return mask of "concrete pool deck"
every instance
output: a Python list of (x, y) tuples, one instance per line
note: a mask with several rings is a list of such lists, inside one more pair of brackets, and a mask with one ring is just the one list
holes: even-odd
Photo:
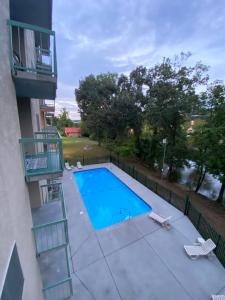
[(190, 299), (203, 300), (210, 299), (211, 294), (225, 293), (225, 270), (215, 256), (211, 259), (203, 258), (193, 261), (184, 252), (183, 245), (193, 244), (200, 235), (186, 216), (117, 167), (108, 163), (84, 167), (86, 169), (105, 166), (119, 178), (152, 207), (154, 211), (166, 216), (172, 215), (172, 228), (168, 231), (155, 223), (145, 214), (101, 230), (94, 230), (81, 197), (76, 183), (73, 176), (73, 171), (64, 171), (63, 180), (64, 195), (67, 207), (68, 223), (71, 251), (71, 266), (75, 270), (72, 275), (74, 292), (72, 299), (84, 300), (95, 299), (99, 300), (122, 299), (126, 300), (147, 299), (167, 300), (182, 299)]

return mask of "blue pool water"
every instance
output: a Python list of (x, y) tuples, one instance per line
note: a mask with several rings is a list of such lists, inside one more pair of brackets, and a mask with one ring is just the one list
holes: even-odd
[(101, 229), (119, 222), (146, 212), (151, 210), (151, 207), (147, 205), (144, 201), (122, 182), (106, 168), (99, 168), (76, 172), (74, 174), (74, 178), (77, 183), (82, 197), (93, 226), (96, 229)]

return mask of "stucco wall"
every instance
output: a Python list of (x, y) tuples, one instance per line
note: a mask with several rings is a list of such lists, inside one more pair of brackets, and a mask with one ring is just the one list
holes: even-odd
[(41, 283), (40, 274), (36, 259), (32, 234), (31, 230), (32, 224), (29, 196), (27, 186), (24, 179), (24, 175), (21, 157), (20, 147), (18, 141), (20, 137), (20, 129), (16, 97), (11, 75), (10, 71), (8, 41), (8, 34), (6, 21), (9, 17), (9, 0), (1, 0), (0, 5), (0, 43), (1, 47), (0, 56), (0, 132), (1, 139), (0, 148), (0, 234), (1, 239), (0, 244), (0, 295), (1, 292), (9, 257), (14, 241), (16, 241), (20, 260), (25, 280), (24, 285), (23, 300), (29, 300), (34, 299), (36, 300), (43, 299), (41, 288)]

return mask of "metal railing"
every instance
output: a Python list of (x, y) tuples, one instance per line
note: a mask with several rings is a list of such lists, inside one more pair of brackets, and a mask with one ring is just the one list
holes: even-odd
[(72, 159), (68, 159), (69, 163), (73, 165), (74, 164), (75, 166), (77, 162), (80, 161), (82, 165), (86, 165), (97, 164), (103, 163), (110, 162), (110, 158), (109, 155), (96, 157), (85, 157), (85, 155), (81, 156), (77, 156)]
[(43, 289), (45, 300), (57, 300), (68, 299), (72, 296), (73, 292), (72, 287), (72, 280), (70, 277), (66, 279), (58, 282), (56, 284), (48, 286)]
[(34, 132), (34, 138), (41, 139), (55, 139), (60, 138), (58, 131), (43, 131), (45, 130), (42, 131)]
[(45, 300), (61, 300), (68, 299), (73, 295), (72, 281), (70, 273), (69, 258), (67, 247), (69, 242), (68, 231), (67, 216), (62, 186), (61, 182), (56, 182), (40, 186), (41, 192), (41, 196), (44, 210), (49, 204), (51, 209), (54, 208), (50, 205), (54, 204), (59, 205), (60, 209), (60, 214), (55, 216), (56, 220), (43, 224), (38, 225), (34, 225), (32, 229), (34, 238), (36, 251), (36, 255), (39, 256), (43, 254), (48, 252), (48, 255), (52, 255), (52, 251), (56, 250), (60, 248), (64, 248), (65, 252), (66, 274), (66, 278), (58, 282), (52, 284), (52, 282), (49, 284), (45, 283), (43, 290)]
[(225, 240), (206, 220), (199, 211), (195, 208), (190, 199), (189, 195), (185, 195), (182, 197), (149, 178), (144, 174), (136, 170), (133, 166), (129, 166), (129, 165), (123, 162), (117, 157), (110, 155), (110, 161), (141, 183), (175, 207), (182, 212), (189, 218), (192, 223), (204, 238), (206, 239), (210, 238), (215, 242), (216, 246), (215, 253), (218, 258), (225, 268)]
[(45, 100), (41, 99), (39, 100), (40, 102), (40, 109), (46, 110), (50, 109), (49, 110), (54, 112), (55, 110), (55, 100)]
[(42, 131), (47, 132), (57, 132), (57, 128), (58, 127), (49, 125), (47, 126), (46, 127), (42, 129)]
[(52, 222), (45, 224), (35, 226), (32, 228), (35, 242), (36, 250), (36, 254), (39, 255), (44, 252), (59, 248), (59, 247), (66, 246), (68, 243), (67, 225), (67, 221), (66, 219), (62, 219), (62, 220)]
[(41, 27), (12, 20), (8, 20), (9, 31), (10, 51), (10, 58), (12, 73), (17, 75), (17, 71), (21, 71), (30, 73), (34, 74), (45, 75), (53, 77), (57, 77), (56, 45), (55, 32)]
[[(51, 180), (51, 183), (43, 185), (40, 186), (42, 203), (45, 204), (51, 203), (55, 201), (64, 201), (63, 198), (62, 184), (60, 181), (56, 180)], [(65, 205), (63, 205), (62, 209), (62, 213), (64, 218), (66, 217)]]
[(47, 221), (43, 224), (38, 225), (34, 225), (32, 229), (35, 243), (36, 251), (36, 255), (40, 255), (41, 253), (55, 249), (67, 245), (69, 240), (68, 237), (68, 230), (66, 210), (65, 205), (62, 188), (62, 183), (54, 183), (52, 184), (48, 184), (40, 186), (41, 194), (41, 198), (43, 206), (47, 206), (53, 202), (56, 202), (58, 214), (55, 215), (55, 220), (48, 222)]
[(29, 177), (40, 175), (62, 172), (64, 168), (63, 152), (62, 145), (62, 140), (58, 138), (53, 139), (43, 138), (42, 139), (36, 138), (23, 138), (19, 140), (21, 145), (25, 174), (26, 178), (29, 179)]

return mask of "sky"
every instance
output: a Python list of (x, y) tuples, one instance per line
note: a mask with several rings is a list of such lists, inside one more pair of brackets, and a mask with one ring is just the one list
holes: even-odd
[(210, 66), (209, 74), (211, 79), (224, 80), (225, 70), (225, 0), (53, 0), (53, 28), (56, 32), (58, 75), (58, 85), (56, 103), (56, 114), (65, 106), (68, 110), (72, 119), (80, 119), (74, 93), (75, 88), (79, 86), (79, 81), (89, 75), (110, 72), (123, 73), (127, 74), (137, 66), (142, 65), (147, 67), (152, 66), (162, 61), (163, 57), (173, 57), (182, 52), (190, 51), (193, 55), (189, 59), (189, 64), (193, 64), (198, 61)]

